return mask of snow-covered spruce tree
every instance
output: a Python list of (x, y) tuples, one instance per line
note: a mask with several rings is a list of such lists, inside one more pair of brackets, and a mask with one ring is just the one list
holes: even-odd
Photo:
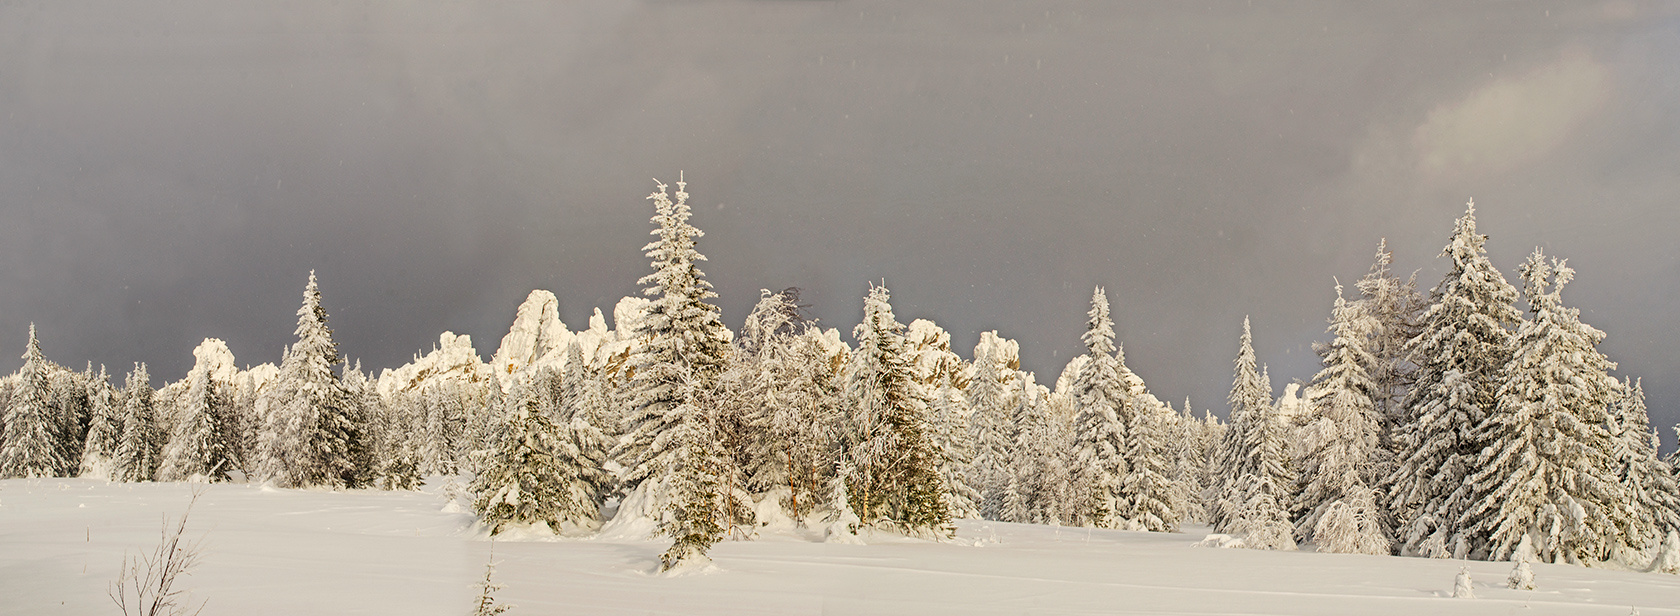
[[(839, 341), (838, 332), (832, 329), (825, 331), (811, 325), (791, 343), (795, 378), (786, 390), (784, 400), (788, 405), (802, 410), (795, 416), (784, 416), (784, 420), (795, 419), (799, 424), (783, 428), (784, 433), (796, 435), (788, 444), (791, 458), (804, 461), (794, 464), (795, 474), (817, 507), (824, 500), (822, 486), (831, 485), (841, 457), (839, 443), (845, 402), (842, 372), (847, 364), (849, 350)], [(793, 511), (803, 511), (802, 507), (789, 507)]]
[(56, 443), (59, 449), (59, 457), (65, 464), (56, 471), (56, 476), (73, 476), (77, 474), (85, 443), (89, 417), (87, 393), (87, 384), (91, 377), (91, 362), (87, 368), (87, 372), (79, 373), (49, 362), (50, 413), (57, 421)]
[(1477, 233), (1473, 202), (1457, 221), (1453, 236), (1441, 255), (1453, 259), (1444, 280), (1431, 291), (1431, 303), (1418, 320), (1419, 333), (1407, 345), (1410, 361), (1416, 365), (1413, 385), (1405, 401), (1405, 415), (1392, 437), (1396, 453), (1396, 467), (1386, 484), (1403, 553), (1435, 557), (1452, 556), (1461, 511), (1450, 509), (1448, 496), (1464, 483), (1482, 446), (1471, 434), (1493, 411), (1504, 368), (1513, 350), (1512, 335), (1506, 328), (1523, 320), (1514, 305), (1518, 293), (1487, 259), (1484, 247), (1486, 236)]
[(703, 233), (688, 223), (690, 214), (684, 182), (678, 181), (674, 202), (662, 182), (649, 198), (655, 203), (654, 234), (658, 239), (643, 247), (655, 271), (639, 281), (653, 300), (635, 326), (634, 335), (644, 342), (629, 362), (627, 434), (613, 453), (625, 466), (626, 503), (637, 500), (644, 509), (637, 513), (660, 519), (660, 530), (676, 541), (663, 564), (667, 570), (687, 558), (703, 556), (733, 511), (734, 494), (725, 493), (734, 478), (733, 464), (723, 456), (712, 421), (704, 405), (728, 359), (728, 337), (717, 308), (706, 301), (715, 296), (697, 264), (706, 258), (695, 250), (695, 242)]
[(1521, 325), (1516, 334), (1517, 350), (1505, 369), (1506, 379), (1498, 391), (1496, 410), (1478, 423), (1472, 440), (1484, 446), (1471, 462), (1464, 481), (1448, 502), (1460, 503), (1459, 536), (1453, 540), (1496, 561), (1506, 559), (1524, 536), (1532, 535), (1541, 561), (1580, 563), (1605, 559), (1627, 521), (1621, 511), (1627, 497), (1614, 475), (1610, 436), (1605, 429), (1608, 408), (1619, 399), (1619, 383), (1607, 373), (1616, 366), (1595, 348), (1605, 334), (1579, 321), (1579, 310), (1563, 306), (1559, 293), (1574, 275), (1563, 261), (1548, 262), (1537, 248), (1521, 269), (1533, 317)]
[(323, 309), (315, 275), (311, 272), (298, 313), (297, 340), (289, 349), (279, 369), (277, 380), (268, 390), (267, 414), (259, 440), (258, 477), (282, 487), (353, 487), (360, 472), (352, 455), (361, 436), (360, 427), (353, 423), (354, 415), (348, 395), (333, 369), (341, 360)]
[(830, 481), (828, 504), (830, 512), (830, 521), (825, 530), (824, 540), (828, 543), (861, 544), (862, 540), (855, 535), (862, 525), (861, 521), (851, 507), (851, 498), (847, 489), (847, 478), (856, 475), (843, 458), (837, 464), (835, 475)]
[(481, 385), (468, 381), (460, 384), (461, 402), (466, 418), (459, 462), (461, 472), (476, 474), (480, 472), (499, 448), (501, 440), (507, 433), (509, 414), (503, 411), (509, 402), (501, 381), (493, 378)]
[(154, 393), (145, 364), (136, 362), (134, 370), (127, 375), (121, 419), (122, 427), (115, 463), (116, 480), (128, 482), (149, 481), (153, 479), (158, 465), (161, 439), (156, 428), (154, 404)]
[(528, 525), (542, 523), (559, 532), (563, 521), (593, 525), (598, 513), (591, 502), (579, 502), (571, 498), (571, 487), (576, 477), (576, 469), (568, 464), (566, 448), (570, 445), (562, 438), (561, 431), (541, 410), (534, 392), (526, 383), (516, 381), (507, 395), (508, 432), (468, 488), (474, 494), (473, 509), (494, 536), (512, 524)]
[(1227, 502), (1220, 504), (1229, 517), (1222, 531), (1242, 537), (1244, 548), (1289, 551), (1297, 549), (1289, 520), (1287, 484), (1280, 484), (1271, 477), (1252, 474), (1244, 474), (1232, 482), (1227, 494)]
[(971, 441), (974, 448), (971, 462), (966, 474), (967, 483), (980, 493), (980, 513), (984, 519), (1000, 521), (1004, 507), (1006, 487), (1011, 464), (1016, 463), (1011, 454), (1009, 414), (1014, 406), (1005, 388), (1005, 367), (998, 357), (994, 357), (987, 346), (983, 344), (976, 347), (972, 377), (965, 392), (970, 410), (968, 421)]
[(190, 374), (191, 382), (182, 400), (182, 415), (166, 445), (157, 477), (163, 481), (186, 481), (193, 480), (216, 481), (226, 480), (232, 465), (226, 446), (229, 437), (225, 423), (226, 409), (230, 401), (224, 386), (213, 378), (209, 370), (195, 370)]
[(1199, 520), (1212, 526), (1225, 486), (1221, 470), (1221, 463), (1229, 425), (1223, 422), (1209, 410), (1203, 409), (1204, 417), (1199, 421), (1201, 434), (1205, 468), (1200, 496), (1205, 515)]
[(1121, 517), (1121, 483), (1128, 471), (1123, 453), (1127, 445), (1120, 416), (1128, 412), (1129, 395), (1127, 387), (1120, 378), (1108, 302), (1102, 288), (1097, 286), (1093, 294), (1087, 329), (1082, 338), (1088, 350), (1086, 363), (1079, 371), (1073, 385), (1073, 396), (1076, 412), (1073, 424), (1072, 459), (1073, 486), (1080, 504), (1078, 518), (1080, 525), (1102, 528), (1125, 528), (1127, 520)]
[(1046, 523), (1044, 508), (1040, 506), (1041, 494), (1053, 491), (1047, 478), (1051, 474), (1050, 459), (1057, 451), (1051, 447), (1052, 426), (1042, 407), (1037, 404), (1028, 387), (1027, 379), (1020, 379), (1007, 423), (1009, 441), (1008, 464), (1002, 468), (1004, 475), (998, 520), (1016, 523)]
[(382, 398), (371, 382), (366, 394), (377, 400), (379, 413), (375, 415), (378, 437), (375, 441), (377, 454), (376, 487), (387, 490), (415, 490), (422, 484), (420, 440), (423, 430), (423, 406), (414, 392), (396, 392), (388, 399)]
[(462, 437), (465, 430), (465, 410), (454, 382), (445, 380), (428, 385), (421, 393), (418, 401), (423, 414), (425, 429), (421, 439), (420, 456), (422, 473), (430, 475), (453, 475), (459, 472), (458, 461), (462, 448)]
[(51, 402), (54, 396), (50, 387), (49, 364), (42, 354), (33, 323), (31, 324), (28, 343), (16, 386), (4, 411), (4, 426), (0, 441), (0, 478), (30, 478), (59, 476), (69, 465), (65, 459), (57, 413)]
[(116, 462), (118, 448), (122, 434), (122, 402), (118, 393), (111, 385), (106, 369), (102, 364), (98, 373), (89, 383), (89, 410), (90, 419), (88, 433), (80, 463), (80, 476), (116, 481)]
[[(1121, 483), (1120, 515), (1129, 528), (1154, 532), (1177, 532), (1184, 510), (1184, 494), (1182, 486), (1173, 480), (1171, 452), (1167, 441), (1173, 436), (1176, 414), (1169, 408), (1156, 402), (1152, 395), (1133, 397), (1122, 420), (1126, 432), (1124, 456), (1128, 470)], [(1124, 368), (1123, 351), (1117, 351), (1117, 361)]]
[(948, 378), (940, 378), (930, 402), (930, 423), (934, 429), (933, 436), (942, 455), (938, 467), (944, 484), (943, 498), (953, 519), (980, 519), (981, 493), (968, 483), (965, 471), (972, 465), (974, 445), (970, 439), (968, 420), (971, 412), (961, 389)]
[(894, 317), (887, 288), (873, 285), (865, 300), (863, 321), (853, 330), (859, 347), (853, 354), (846, 389), (850, 431), (846, 436), (846, 453), (854, 473), (849, 491), (855, 511), (865, 524), (886, 524), (911, 534), (952, 535), (950, 511), (943, 497), (944, 482), (938, 470), (942, 454), (933, 438), (927, 397), (906, 359), (903, 327)]
[[(1296, 507), (1304, 513), (1296, 523), (1296, 536), (1303, 541), (1314, 540), (1314, 531), (1332, 508), (1345, 518), (1333, 524), (1338, 534), (1319, 542), (1321, 547), (1330, 542), (1328, 551), (1346, 552), (1355, 549), (1370, 549), (1372, 554), (1389, 555), (1391, 540), (1371, 488), (1387, 476), (1382, 464), (1381, 431), (1382, 417), (1375, 401), (1379, 391), (1366, 368), (1375, 363), (1365, 346), (1375, 319), (1342, 297), (1342, 287), (1338, 285), (1329, 330), (1335, 337), (1320, 349), (1323, 366), (1309, 387), (1310, 421), (1303, 432), (1304, 454), (1297, 462), (1302, 485)], [(1347, 521), (1356, 519), (1364, 524), (1348, 525)], [(1367, 531), (1371, 536), (1358, 536)]]
[(1171, 481), (1163, 410), (1152, 396), (1148, 396), (1141, 380), (1125, 366), (1123, 350), (1114, 344), (1110, 308), (1104, 289), (1094, 289), (1087, 330), (1082, 337), (1089, 351), (1073, 385), (1075, 407), (1073, 453), (1076, 489), (1091, 495), (1085, 505), (1083, 518), (1093, 526), (1167, 532), (1176, 531), (1182, 506), (1178, 499), (1180, 489)]
[(1387, 534), (1386, 522), (1375, 491), (1364, 485), (1353, 485), (1347, 489), (1343, 496), (1324, 508), (1313, 527), (1312, 534), (1320, 552), (1331, 553), (1357, 553), (1379, 555), (1388, 555), (1392, 553), (1393, 541)]
[(1181, 519), (1189, 520), (1206, 521), (1208, 508), (1203, 494), (1208, 485), (1210, 444), (1204, 424), (1192, 414), (1188, 397), (1171, 426), (1171, 435), (1169, 451), (1171, 456), (1171, 478), (1180, 491)]
[[(660, 439), (669, 442), (664, 458), (668, 461), (668, 472), (660, 479), (663, 495), (667, 502), (657, 531), (672, 538), (674, 542), (661, 557), (662, 570), (670, 570), (680, 565), (698, 565), (706, 562), (708, 549), (724, 536), (726, 529), (724, 524), (730, 516), (732, 495), (727, 493), (726, 476), (734, 470), (726, 455), (718, 448), (717, 439), (703, 411), (692, 402), (684, 401), (671, 412), (678, 419), (672, 429)], [(694, 400), (701, 397), (690, 392), (683, 399)]]
[(346, 485), (357, 487), (375, 486), (381, 478), (381, 459), (379, 424), (382, 402), (377, 392), (370, 391), (374, 385), (362, 371), (359, 360), (352, 364), (346, 361), (342, 368), (340, 381), (345, 393), (345, 410), (349, 425), (354, 427), (354, 437), (349, 442), (348, 455), (353, 474), (346, 478)]
[(1379, 243), (1372, 269), (1355, 284), (1361, 296), (1355, 303), (1363, 319), (1363, 346), (1366, 353), (1364, 368), (1373, 384), (1372, 397), (1379, 416), (1384, 446), (1390, 448), (1389, 438), (1395, 426), (1406, 418), (1404, 403), (1413, 377), (1413, 368), (1406, 346), (1418, 333), (1418, 318), (1426, 305), (1417, 289), (1415, 274), (1403, 281), (1391, 272), (1392, 253), (1386, 248), (1386, 239)]
[(614, 478), (606, 466), (612, 445), (610, 433), (608, 400), (600, 379), (584, 361), (580, 343), (574, 339), (567, 347), (567, 359), (561, 379), (561, 415), (565, 420), (564, 432), (572, 446), (566, 449), (568, 461), (575, 469), (569, 497), (578, 503), (580, 512), (594, 506), (591, 519), (598, 518), (598, 508), (614, 488)]
[(249, 369), (236, 374), (229, 384), (231, 396), (227, 425), (230, 439), (229, 453), (236, 465), (248, 478), (253, 477), (257, 458), (257, 443), (262, 424), (258, 411), (259, 385), (263, 384)]
[(1221, 496), (1213, 511), (1215, 530), (1245, 535), (1245, 545), (1252, 548), (1293, 549), (1290, 492), (1296, 480), (1286, 454), (1286, 430), (1271, 402), (1270, 385), (1257, 371), (1249, 320), (1245, 318), (1231, 395), (1231, 420), (1220, 448), (1218, 465), (1222, 481)]
[(1617, 401), (1611, 405), (1608, 424), (1615, 475), (1627, 499), (1629, 524), (1623, 538), (1625, 546), (1638, 555), (1648, 557), (1649, 552), (1657, 547), (1669, 529), (1680, 529), (1680, 485), (1668, 464), (1656, 456), (1661, 444), (1658, 434), (1651, 429), (1641, 381), (1624, 380)]
[(828, 362), (799, 312), (796, 288), (774, 293), (764, 290), (736, 341), (737, 349), (720, 385), (724, 405), (738, 420), (741, 431), (738, 450), (732, 451), (750, 491), (761, 494), (784, 488), (790, 490), (781, 503), (797, 520), (827, 497), (821, 479), (833, 464), (829, 448), (837, 398)]

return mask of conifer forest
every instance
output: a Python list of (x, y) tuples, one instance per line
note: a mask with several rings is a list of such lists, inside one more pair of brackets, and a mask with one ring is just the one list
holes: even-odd
[(615, 529), (668, 540), (661, 570), (702, 563), (720, 541), (750, 539), (758, 526), (789, 519), (833, 542), (858, 542), (865, 531), (945, 541), (959, 519), (1176, 534), (1186, 524), (1208, 524), (1219, 546), (1288, 551), (1310, 542), (1321, 552), (1622, 567), (1672, 573), (1680, 550), (1680, 495), (1673, 458), (1659, 458), (1660, 431), (1650, 424), (1639, 379), (1612, 378), (1616, 363), (1596, 349), (1606, 334), (1583, 321), (1564, 293), (1576, 274), (1566, 259), (1536, 251), (1507, 275), (1489, 261), (1473, 202), (1443, 235), (1447, 273), (1435, 282), (1392, 272), (1390, 251), (1378, 240), (1369, 272), (1336, 293), (1318, 351), (1322, 367), (1308, 384), (1276, 390), (1254, 349), (1248, 321), (1234, 343), (1228, 421), (1173, 400), (1128, 368), (1103, 287), (1094, 289), (1081, 338), (1087, 350), (1046, 381), (1019, 369), (1019, 343), (987, 332), (970, 354), (932, 321), (899, 322), (889, 289), (876, 283), (862, 299), (863, 320), (845, 332), (808, 319), (798, 289), (766, 290), (738, 330), (724, 324), (702, 266), (703, 233), (692, 218), (686, 181), (655, 186), (643, 297), (627, 297), (577, 332), (560, 322), (552, 292), (532, 290), (490, 361), (482, 361), (466, 338), (443, 332), (436, 347), (405, 365), (373, 371), (348, 360), (335, 342), (316, 273), (309, 273), (297, 314), (296, 337), (277, 362), (240, 368), (222, 340), (204, 339), (186, 376), (156, 388), (146, 366), (67, 368), (48, 359), (51, 343), (30, 335), (22, 369), (1, 381), (0, 478), (90, 477), (115, 482), (245, 482), (280, 488), (413, 491), (429, 476), (459, 477), (472, 513), (492, 537), (513, 528), (581, 538)]

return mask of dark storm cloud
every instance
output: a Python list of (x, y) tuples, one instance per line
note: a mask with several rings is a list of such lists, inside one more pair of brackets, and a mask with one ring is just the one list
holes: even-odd
[(243, 364), (275, 361), (289, 339), (306, 271), (317, 269), (342, 350), (372, 367), (395, 367), (446, 329), (470, 334), (488, 357), (530, 288), (555, 290), (568, 326), (582, 328), (592, 307), (610, 308), (644, 272), (651, 183), (686, 171), (726, 319), (737, 324), (762, 288), (805, 287), (822, 321), (850, 333), (868, 282), (886, 279), (901, 319), (934, 318), (966, 356), (984, 329), (1022, 341), (1026, 367), (1050, 383), (1078, 345), (1091, 287), (1107, 286), (1128, 360), (1160, 396), (1222, 411), (1242, 316), (1253, 315), (1258, 349), (1277, 383), (1311, 377), (1335, 283), (1360, 277), (1382, 237), (1427, 288), (1440, 277), (1438, 253), (1466, 199), (1474, 196), (1494, 260), (1508, 275), (1536, 244), (1580, 271), (1564, 298), (1610, 335), (1603, 347), (1627, 374), (1644, 378), (1659, 423), (1680, 421), (1680, 333), (1671, 314), (1680, 296), (1680, 250), (1670, 237), (1680, 216), (1680, 26), (1673, 3), (1452, 3), (666, 2), (236, 3), (210, 2), (24, 2), (0, 6), (0, 331), (19, 354), (28, 322), (38, 322), (49, 356), (65, 364), (150, 362), (158, 378), (179, 378), (200, 338), (224, 337)]

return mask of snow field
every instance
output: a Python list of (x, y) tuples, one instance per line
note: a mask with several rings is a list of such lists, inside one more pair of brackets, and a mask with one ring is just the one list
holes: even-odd
[[(494, 543), (500, 601), (518, 605), (511, 614), (1432, 614), (1628, 614), (1633, 606), (1643, 615), (1680, 614), (1680, 577), (1546, 564), (1533, 564), (1538, 591), (1506, 590), (1509, 563), (1193, 547), (1206, 528), (1171, 534), (1063, 528), (963, 520), (956, 541), (940, 543), (876, 534), (867, 545), (821, 544), (818, 530), (764, 531), (756, 541), (724, 541), (711, 550), (715, 568), (671, 578), (654, 573), (668, 540), (553, 538), (527, 532)], [(209, 484), (192, 513), (187, 536), (205, 538), (204, 563), (184, 580), (197, 598), (210, 600), (204, 614), (368, 614), (467, 614), (492, 545), (468, 514), (446, 512), (435, 480), (425, 492), (275, 490), (240, 484)], [(133, 554), (156, 545), (162, 515), (177, 516), (189, 501), (194, 485), (174, 483), (115, 484), (85, 479), (0, 480), (0, 614), (116, 614), (104, 593), (126, 550)], [(1468, 566), (1477, 599), (1450, 599), (1455, 575)]]

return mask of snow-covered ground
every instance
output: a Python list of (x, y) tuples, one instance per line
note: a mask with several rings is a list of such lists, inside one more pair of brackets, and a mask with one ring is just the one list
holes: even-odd
[[(548, 539), (494, 542), (500, 600), (518, 605), (513, 614), (1600, 614), (1680, 615), (1680, 576), (1534, 565), (1537, 591), (1504, 589), (1510, 564), (1193, 547), (1206, 529), (1192, 528), (1181, 534), (1151, 534), (963, 521), (957, 542), (941, 543), (880, 536), (867, 545), (824, 544), (795, 531), (718, 545), (712, 552), (717, 570), (674, 578), (652, 574), (665, 541)], [(206, 557), (185, 584), (208, 603), (205, 615), (324, 614), (467, 614), (491, 548), (468, 514), (446, 512), (434, 485), (425, 492), (271, 490), (246, 484), (209, 485), (191, 515), (188, 536), (206, 538)], [(104, 594), (124, 555), (156, 546), (162, 515), (177, 516), (189, 501), (192, 485), (167, 483), (115, 484), (89, 480), (0, 480), (0, 614), (117, 614)], [(1477, 599), (1449, 597), (1459, 567), (1469, 567)]]

